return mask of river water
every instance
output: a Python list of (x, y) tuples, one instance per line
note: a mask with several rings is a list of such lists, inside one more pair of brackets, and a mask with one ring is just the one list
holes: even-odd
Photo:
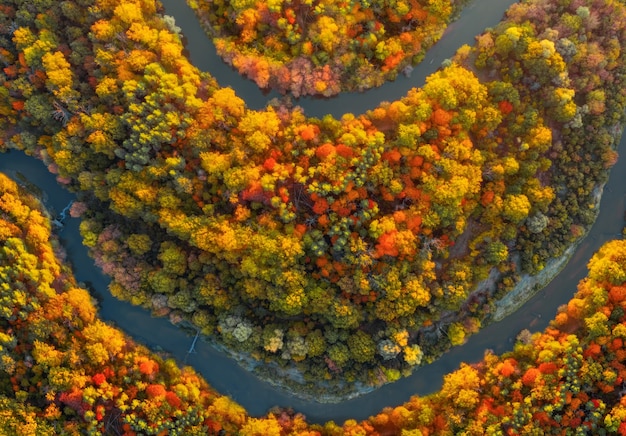
[[(443, 36), (428, 52), (425, 57), (408, 78), (400, 73), (395, 81), (362, 93), (343, 93), (333, 98), (322, 98), (304, 97), (293, 101), (304, 109), (307, 116), (319, 118), (329, 113), (338, 118), (347, 113), (359, 114), (376, 107), (381, 101), (394, 101), (400, 99), (413, 87), (422, 87), (427, 76), (436, 71), (443, 61), (452, 57), (458, 48), (465, 44), (473, 45), (475, 36), (481, 33), (485, 28), (495, 26), (501, 19), (507, 8), (515, 2), (514, 0), (474, 0), (462, 12), (457, 20), (448, 27)], [(185, 38), (186, 48), (194, 65), (201, 70), (210, 72), (222, 87), (232, 87), (250, 108), (257, 109), (264, 107), (271, 98), (281, 97), (277, 92), (262, 92), (254, 82), (239, 75), (236, 70), (225, 64), (217, 54), (214, 47), (205, 34), (191, 8), (182, 0), (162, 0), (166, 14), (174, 17)]]
[[(305, 414), (310, 422), (320, 423), (330, 420), (340, 423), (350, 418), (360, 420), (378, 412), (385, 407), (399, 405), (405, 402), (414, 394), (425, 395), (440, 388), (443, 375), (457, 368), (461, 362), (475, 362), (481, 360), (486, 348), (501, 353), (511, 349), (514, 336), (525, 327), (533, 331), (542, 330), (561, 304), (566, 303), (574, 294), (578, 281), (587, 274), (586, 264), (590, 257), (604, 242), (621, 235), (626, 196), (626, 161), (620, 159), (612, 171), (601, 202), (601, 213), (587, 237), (578, 247), (569, 263), (553, 282), (511, 316), (489, 326), (470, 338), (464, 346), (454, 348), (433, 364), (421, 368), (409, 377), (382, 387), (371, 393), (337, 404), (326, 404), (304, 401), (262, 382), (222, 353), (200, 341), (196, 344), (196, 353), (188, 355), (187, 360), (219, 392), (230, 396), (255, 416), (263, 415), (273, 406), (290, 407)], [(160, 347), (182, 362), (194, 338), (162, 318), (152, 318), (146, 310), (115, 299), (108, 291), (109, 279), (102, 274), (89, 257), (78, 232), (79, 219), (68, 219), (60, 235), (78, 280), (87, 283), (101, 301), (100, 315), (103, 319), (114, 323), (138, 341), (152, 347)], [(227, 85), (236, 87), (237, 93), (253, 106), (260, 108), (269, 97), (261, 94), (253, 83), (240, 78), (213, 55), (202, 56), (198, 49), (210, 52), (210, 46), (191, 11), (179, 0), (165, 0), (167, 14), (174, 15), (188, 38), (192, 60), (201, 68), (211, 66), (222, 86)], [(382, 99), (393, 100), (403, 95), (408, 87), (421, 85), (417, 68), (410, 80), (404, 78), (372, 92), (342, 96), (331, 101), (308, 99), (298, 104), (306, 104), (306, 114), (320, 116), (327, 112), (340, 115), (344, 111), (359, 112), (374, 106)], [(47, 194), (46, 206), (59, 212), (66, 206), (73, 196), (56, 183), (54, 178), (39, 161), (16, 150), (0, 155), (0, 170), (12, 176), (20, 172)], [(504, 8), (498, 0), (485, 0), (466, 11), (461, 20), (468, 16), (481, 21), (478, 30), (471, 30), (471, 36), (498, 21)], [(444, 59), (451, 56), (454, 50), (447, 52), (439, 44), (433, 48), (441, 54), (429, 54), (421, 66), (434, 68), (429, 59)], [(626, 153), (626, 140), (622, 139), (619, 150)], [(495, 22), (482, 21), (488, 14)], [(466, 24), (457, 21), (455, 31)], [(461, 38), (457, 45), (472, 42)]]

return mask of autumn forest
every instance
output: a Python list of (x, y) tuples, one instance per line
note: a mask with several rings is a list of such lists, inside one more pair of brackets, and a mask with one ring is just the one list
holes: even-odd
[[(597, 218), (603, 187), (616, 160), (626, 110), (626, 5), (619, 0), (528, 0), (512, 5), (499, 25), (487, 29), (405, 97), (360, 114), (310, 118), (295, 99), (274, 100), (260, 111), (248, 108), (243, 98), (191, 64), (184, 51), (181, 30), (154, 0), (4, 0), (0, 6), (0, 151), (21, 150), (41, 160), (63, 185), (78, 196), (68, 213), (80, 221), (80, 233), (94, 263), (111, 279), (110, 294), (193, 331), (237, 360), (254, 362), (254, 374), (301, 398), (340, 401), (410, 375), (509, 312), (511, 297), (538, 291), (524, 288), (525, 278), (552, 273), (551, 260), (566, 260)], [(587, 277), (574, 289), (562, 289), (573, 296), (542, 333), (518, 332), (513, 351), (500, 355), (487, 351), (483, 360), (445, 375), (441, 391), (384, 409), (363, 421), (311, 423), (296, 410), (276, 408), (254, 418), (224, 393), (218, 393), (190, 367), (142, 345), (98, 317), (97, 301), (74, 277), (48, 211), (28, 185), (0, 174), (0, 433), (11, 435), (104, 434), (378, 435), (487, 434), (626, 434), (626, 242), (609, 241), (589, 260)], [(221, 1), (188, 0), (223, 60), (259, 86), (291, 96), (331, 96), (346, 91), (363, 91), (411, 72), (467, 3), (442, 0), (383, 0)]]

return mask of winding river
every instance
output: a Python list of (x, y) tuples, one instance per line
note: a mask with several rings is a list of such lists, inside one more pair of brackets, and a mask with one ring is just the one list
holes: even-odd
[[(451, 58), (459, 47), (465, 44), (473, 45), (475, 36), (481, 33), (485, 28), (497, 25), (508, 7), (517, 2), (514, 0), (473, 0), (464, 9), (457, 20), (448, 27), (441, 38), (428, 52), (423, 60), (413, 71), (409, 78), (400, 73), (396, 80), (378, 88), (371, 89), (365, 92), (343, 93), (333, 98), (304, 97), (293, 101), (303, 108), (307, 116), (319, 118), (331, 113), (336, 119), (347, 113), (359, 114), (376, 107), (381, 101), (395, 101), (404, 96), (410, 88), (422, 86), (427, 76), (436, 71), (444, 60)], [(209, 71), (222, 87), (232, 87), (239, 97), (243, 98), (248, 106), (253, 109), (264, 108), (270, 99), (282, 97), (278, 92), (263, 92), (251, 81), (239, 75), (236, 70), (225, 64), (217, 54), (213, 45), (207, 37), (192, 9), (182, 0), (160, 0), (164, 6), (166, 14), (174, 17), (185, 38), (185, 45), (191, 60), (196, 67), (204, 71)]]
[[(109, 281), (89, 258), (78, 231), (79, 219), (68, 219), (60, 235), (78, 280), (87, 283), (100, 300), (100, 317), (114, 323), (138, 341), (151, 347), (165, 350), (181, 361), (185, 359), (219, 392), (229, 395), (254, 416), (264, 415), (274, 405), (289, 407), (305, 414), (310, 422), (319, 423), (331, 420), (340, 423), (350, 418), (360, 420), (378, 412), (387, 406), (395, 406), (407, 401), (414, 394), (427, 394), (439, 389), (443, 375), (457, 368), (461, 362), (475, 362), (481, 360), (486, 349), (501, 353), (511, 349), (515, 334), (525, 328), (535, 331), (543, 329), (561, 304), (566, 303), (572, 296), (579, 280), (587, 274), (586, 263), (591, 256), (604, 242), (621, 235), (626, 197), (626, 160), (620, 159), (612, 171), (601, 201), (601, 212), (586, 239), (580, 243), (570, 261), (554, 281), (512, 315), (483, 329), (464, 345), (451, 350), (435, 363), (421, 368), (411, 376), (354, 399), (337, 404), (323, 404), (304, 401), (262, 382), (222, 353), (200, 341), (195, 345), (196, 353), (185, 356), (194, 339), (165, 319), (151, 317), (149, 312), (116, 299), (107, 292)], [(404, 95), (409, 88), (423, 83), (424, 77), (435, 69), (443, 59), (451, 56), (459, 45), (472, 42), (473, 35), (498, 21), (511, 0), (483, 0), (468, 8), (416, 70), (410, 79), (403, 77), (393, 83), (367, 93), (343, 95), (329, 102), (324, 100), (304, 99), (299, 101), (308, 115), (319, 116), (329, 113), (337, 115), (357, 108), (362, 111), (375, 106), (380, 100), (394, 100)], [(222, 86), (231, 86), (253, 107), (262, 107), (274, 94), (263, 95), (252, 82), (242, 79), (228, 67), (220, 63), (190, 9), (180, 0), (164, 0), (166, 10), (185, 31), (192, 60), (201, 68), (211, 70)], [(45, 206), (59, 212), (74, 196), (62, 188), (40, 162), (16, 150), (0, 155), (0, 170), (11, 176), (22, 175), (45, 192)], [(626, 139), (622, 138), (619, 150), (626, 153)]]

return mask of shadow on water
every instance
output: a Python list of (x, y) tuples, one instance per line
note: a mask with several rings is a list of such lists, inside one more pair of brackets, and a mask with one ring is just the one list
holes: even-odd
[[(114, 323), (139, 342), (165, 350), (182, 362), (186, 359), (219, 392), (230, 396), (255, 416), (265, 414), (272, 406), (290, 407), (305, 414), (310, 422), (333, 420), (340, 423), (349, 418), (363, 419), (389, 406), (395, 406), (407, 401), (414, 394), (425, 395), (438, 389), (445, 374), (457, 368), (461, 362), (475, 362), (481, 359), (486, 349), (501, 353), (512, 348), (512, 339), (521, 329), (542, 330), (554, 315), (558, 306), (567, 302), (575, 291), (577, 282), (586, 274), (586, 262), (603, 243), (621, 233), (625, 206), (626, 162), (621, 158), (613, 169), (601, 203), (601, 213), (587, 238), (580, 245), (568, 265), (552, 283), (511, 316), (482, 330), (461, 347), (454, 348), (435, 363), (419, 369), (412, 376), (384, 386), (369, 394), (337, 404), (322, 404), (300, 400), (261, 381), (223, 354), (200, 340), (195, 346), (196, 353), (187, 355), (193, 336), (169, 323), (166, 319), (152, 318), (146, 310), (115, 299), (108, 291), (109, 281), (89, 258), (78, 231), (79, 220), (68, 218), (59, 234), (65, 246), (77, 280), (88, 283), (100, 300), (100, 314), (103, 319)], [(368, 93), (343, 95), (331, 101), (304, 99), (299, 101), (308, 115), (321, 116), (328, 112), (338, 116), (356, 108), (362, 111), (375, 106), (380, 100), (394, 100), (405, 94), (409, 87), (422, 84), (425, 76), (444, 59), (451, 56), (458, 45), (472, 43), (473, 37), (485, 27), (496, 23), (510, 1), (484, 0), (471, 5), (454, 27), (430, 52), (420, 67), (416, 68), (410, 80), (403, 78)], [(261, 108), (272, 95), (264, 96), (252, 82), (241, 78), (217, 58), (191, 10), (180, 0), (163, 0), (167, 13), (174, 16), (188, 39), (192, 59), (200, 68), (211, 71), (223, 86), (232, 86), (252, 107)], [(15, 178), (18, 173), (26, 175), (29, 181), (47, 193), (45, 205), (59, 213), (74, 197), (62, 188), (40, 162), (16, 150), (0, 155), (0, 170)], [(622, 139), (620, 149), (626, 148)]]

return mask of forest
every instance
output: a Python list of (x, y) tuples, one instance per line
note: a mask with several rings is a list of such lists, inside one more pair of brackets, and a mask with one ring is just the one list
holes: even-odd
[[(111, 293), (182, 325), (191, 326), (235, 355), (259, 360), (261, 377), (278, 379), (298, 395), (311, 396), (330, 390), (348, 396), (360, 387), (395, 381), (458, 344), (489, 322), (497, 302), (513, 290), (522, 276), (537, 273), (583, 237), (596, 216), (600, 191), (617, 156), (616, 145), (624, 123), (624, 57), (626, 13), (623, 3), (612, 0), (532, 0), (513, 5), (500, 24), (477, 37), (474, 47), (465, 46), (420, 88), (364, 114), (309, 119), (299, 107), (279, 102), (254, 112), (229, 88), (220, 88), (210, 74), (198, 71), (184, 55), (179, 30), (153, 0), (9, 1), (0, 4), (0, 128), (4, 133), (0, 147), (21, 149), (43, 160), (60, 182), (80, 195), (70, 213), (81, 218), (81, 233), (97, 265), (112, 278)], [(484, 362), (447, 376), (442, 391), (360, 422), (308, 427), (302, 417), (286, 411), (250, 419), (242, 408), (213, 392), (195, 373), (153, 355), (98, 320), (85, 291), (78, 290), (47, 241), (50, 227), (45, 218), (23, 219), (38, 207), (6, 179), (2, 179), (3, 199), (3, 330), (2, 383), (9, 425), (68, 431), (171, 432), (193, 428), (248, 434), (398, 434), (401, 430), (430, 433), (491, 431), (514, 435), (535, 427), (616, 432), (622, 423), (621, 325), (624, 314), (618, 290), (624, 283), (622, 242), (610, 243), (591, 260), (589, 278), (545, 333), (521, 339), (512, 355), (486, 356)], [(237, 26), (249, 25), (248, 42), (260, 40), (278, 53), (286, 47), (243, 3), (213, 4), (206, 19), (220, 19), (224, 36), (238, 33), (223, 18), (241, 12)], [(301, 29), (316, 32), (335, 21), (354, 31), (372, 16), (346, 1), (342, 10), (321, 11)], [(320, 65), (345, 47), (329, 47), (318, 37), (315, 56)], [(361, 68), (384, 68), (364, 53), (349, 72), (357, 84)], [(442, 29), (451, 14), (442, 3), (426, 22)], [(70, 380), (56, 367), (84, 364), (86, 376)], [(401, 12), (373, 5), (384, 27)], [(266, 6), (290, 17), (308, 11), (304, 3), (291, 12), (280, 3)], [(123, 398), (128, 388), (99, 388), (106, 382), (136, 386), (135, 398)], [(294, 369), (303, 376), (304, 384), (284, 376)], [(398, 36), (390, 30), (382, 48)]]
[[(173, 360), (166, 360), (135, 343), (121, 332), (99, 320), (93, 298), (75, 282), (71, 271), (62, 263), (65, 256), (62, 246), (51, 232), (50, 216), (40, 206), (37, 200), (4, 175), (0, 174), (0, 337), (0, 433), (9, 435), (112, 434), (181, 434), (199, 433), (211, 405), (219, 398), (191, 368), (180, 369)], [(228, 401), (225, 397), (220, 401), (227, 409)]]
[[(113, 278), (111, 293), (182, 325), (191, 325), (238, 356), (248, 356), (266, 364), (257, 368), (260, 376), (279, 380), (300, 395), (314, 397), (322, 390), (348, 395), (363, 386), (395, 381), (423, 363), (430, 362), (489, 322), (495, 303), (513, 289), (522, 275), (540, 272), (548, 259), (557, 258), (583, 236), (596, 215), (598, 194), (617, 155), (615, 147), (624, 117), (624, 5), (614, 1), (527, 2), (514, 5), (501, 24), (478, 37), (474, 47), (463, 46), (452, 61), (403, 98), (357, 116), (308, 118), (299, 108), (278, 104), (254, 112), (229, 88), (220, 88), (211, 77), (189, 64), (172, 21), (160, 18), (156, 4), (149, 0), (133, 2), (7, 2), (2, 8), (2, 101), (7, 145), (40, 157), (67, 187), (80, 193), (73, 214), (82, 216), (81, 232), (99, 267)], [(305, 380), (304, 385), (284, 375), (295, 368)]]
[(399, 73), (411, 74), (412, 66), (420, 62), (427, 50), (438, 41), (447, 25), (467, 1), (433, 0), (388, 1), (378, 0), (369, 1), (355, 0), (344, 1), (318, 0), (290, 1), (277, 0), (263, 1), (217, 1), (193, 0), (188, 3), (196, 12), (200, 21), (213, 41), (219, 55), (241, 74), (250, 78), (261, 88), (272, 88), (296, 97), (307, 95), (331, 96), (343, 91), (360, 91), (381, 85), (386, 81), (395, 79)]
[(33, 196), (0, 173), (0, 327), (0, 432), (9, 435), (140, 435), (237, 434), (244, 436), (269, 436), (483, 434), (626, 434), (626, 405), (624, 401), (626, 369), (626, 241), (618, 240), (605, 244), (590, 260), (588, 277), (579, 284), (576, 294), (559, 312), (544, 333), (520, 332), (514, 350), (499, 357), (489, 352), (479, 364), (465, 365), (446, 376), (441, 390), (427, 397), (413, 397), (406, 404), (390, 407), (361, 422), (309, 424), (305, 417), (288, 409), (275, 409), (260, 417), (250, 417), (242, 407), (211, 389), (190, 367), (180, 368), (174, 360), (147, 350), (115, 328), (99, 320), (92, 296), (75, 282), (71, 271), (62, 263), (66, 253), (51, 230), (50, 217)]

